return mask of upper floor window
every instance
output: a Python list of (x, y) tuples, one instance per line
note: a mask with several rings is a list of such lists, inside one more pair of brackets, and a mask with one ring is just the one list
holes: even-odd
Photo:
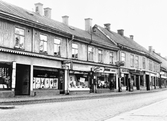
[(114, 59), (113, 61), (114, 57), (113, 52), (110, 52), (109, 55), (110, 60), (110, 64), (114, 64), (113, 63)]
[(40, 52), (47, 52), (47, 36), (43, 35), (40, 35)]
[(54, 55), (60, 55), (60, 48), (61, 40), (59, 39), (54, 39)]
[(137, 55), (135, 58), (135, 67), (138, 68), (139, 68), (139, 57)]
[(122, 52), (121, 55), (121, 61), (124, 61), (125, 63), (126, 56), (124, 52)]
[(102, 50), (99, 49), (98, 52), (98, 62), (102, 62), (102, 58), (103, 54), (102, 55)]
[(91, 61), (93, 60), (93, 47), (88, 47), (88, 60)]
[(134, 55), (131, 55), (130, 59), (130, 63), (131, 67), (134, 67)]
[(78, 58), (78, 44), (72, 43), (72, 58)]
[(20, 49), (24, 49), (25, 33), (24, 30), (25, 29), (15, 28), (15, 46), (13, 47)]
[(149, 60), (149, 70), (153, 71), (152, 70), (152, 62), (153, 61)]
[(146, 67), (146, 60), (144, 56), (143, 58), (143, 69), (147, 68)]

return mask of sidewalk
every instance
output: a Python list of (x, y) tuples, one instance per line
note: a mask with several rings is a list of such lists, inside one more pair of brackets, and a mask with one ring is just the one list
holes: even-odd
[(167, 90), (167, 88), (161, 88), (163, 89), (148, 90), (150, 91), (144, 90), (136, 90), (132, 92), (127, 91), (119, 92), (114, 91), (116, 92), (102, 93), (94, 93), (78, 95), (65, 95), (61, 94), (63, 95), (49, 96), (33, 96), (35, 97), (27, 96), (19, 96), (11, 98), (1, 98), (0, 101), (0, 106), (5, 105), (11, 105), (28, 104), (36, 103), (51, 102), (61, 102), (65, 101), (80, 100), (87, 99), (104, 98), (117, 96), (126, 95), (138, 94), (149, 93), (156, 92), (160, 91)]
[(146, 106), (145, 107), (130, 111), (131, 112), (124, 113), (114, 117), (110, 119), (104, 121), (167, 121), (167, 107), (166, 109), (167, 105), (167, 99), (165, 99), (159, 102), (155, 103), (154, 103), (150, 105)]

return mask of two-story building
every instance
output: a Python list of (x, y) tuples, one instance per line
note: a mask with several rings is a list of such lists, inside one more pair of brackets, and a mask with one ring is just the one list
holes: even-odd
[(160, 77), (158, 82), (157, 83), (156, 87), (159, 88), (164, 88), (165, 87), (166, 89), (167, 79), (167, 60), (164, 56), (163, 58), (160, 53), (156, 53), (154, 49), (153, 50), (152, 46), (149, 46), (149, 52), (152, 54), (162, 62), (161, 64), (160, 71)]
[(120, 79), (118, 83), (118, 87), (119, 89), (121, 85), (124, 88), (122, 89), (130, 90), (131, 85), (130, 87), (131, 81), (133, 85), (133, 88), (138, 90), (143, 89), (148, 89), (146, 90), (154, 89), (154, 86), (152, 85), (156, 85), (159, 77), (161, 76), (159, 75), (160, 69), (160, 64), (161, 64), (160, 60), (159, 60), (151, 54), (150, 54), (148, 50), (147, 50), (143, 47), (134, 41), (133, 35), (129, 35), (131, 36), (129, 37), (124, 36), (124, 30), (122, 29), (118, 30), (118, 32), (116, 33), (111, 31), (110, 28), (110, 24), (104, 24), (105, 27), (102, 27), (98, 25), (96, 25), (92, 28), (94, 29), (96, 34), (101, 37), (110, 40), (110, 42), (116, 45), (116, 46), (120, 48), (117, 55), (118, 55), (118, 61), (120, 62), (124, 62), (124, 65), (119, 67), (120, 69), (120, 73), (119, 75)]
[(115, 88), (116, 83), (117, 75), (117, 67), (114, 62), (117, 62), (117, 51), (120, 49), (112, 43), (106, 39), (101, 38), (92, 32), (91, 26), (92, 22), (91, 18), (85, 19), (85, 30), (83, 30), (73, 27), (68, 24), (68, 16), (62, 16), (63, 22), (59, 22), (51, 19), (51, 8), (43, 8), (43, 4), (39, 3), (35, 4), (35, 13), (16, 6), (0, 1), (0, 97), (7, 97), (21, 95), (54, 95), (62, 93), (85, 93), (94, 92), (98, 90), (96, 88), (109, 91), (109, 86), (111, 90), (111, 79), (112, 81), (112, 88)]

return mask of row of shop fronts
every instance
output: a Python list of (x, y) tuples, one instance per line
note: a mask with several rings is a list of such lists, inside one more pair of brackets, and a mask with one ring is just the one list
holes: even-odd
[[(109, 67), (100, 65), (82, 64), (77, 62), (69, 63), (64, 63), (64, 61), (46, 60), (45, 59), (39, 60), (39, 58), (27, 57), (27, 63), (21, 63), (21, 61), (25, 57), (17, 55), (19, 59), (16, 61), (7, 62), (9, 61), (0, 61), (0, 97), (12, 96), (21, 95), (28, 95), (32, 96), (39, 95), (48, 95), (69, 94), (92, 93), (99, 93), (117, 91), (119, 85), (118, 79), (119, 75), (118, 72), (119, 72), (117, 67)], [(142, 90), (142, 89), (149, 90), (164, 87), (166, 87), (166, 78), (160, 78), (160, 75), (155, 73), (136, 70), (132, 70), (123, 68), (120, 69), (121, 74), (120, 83), (121, 91), (125, 91)], [(9, 53), (8, 57), (11, 55)]]

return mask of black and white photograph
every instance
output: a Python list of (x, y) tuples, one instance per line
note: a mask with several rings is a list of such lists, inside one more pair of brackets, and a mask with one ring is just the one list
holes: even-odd
[(27, 0), (0, 0), (0, 121), (167, 121), (167, 35), (167, 1), (165, 0)]

